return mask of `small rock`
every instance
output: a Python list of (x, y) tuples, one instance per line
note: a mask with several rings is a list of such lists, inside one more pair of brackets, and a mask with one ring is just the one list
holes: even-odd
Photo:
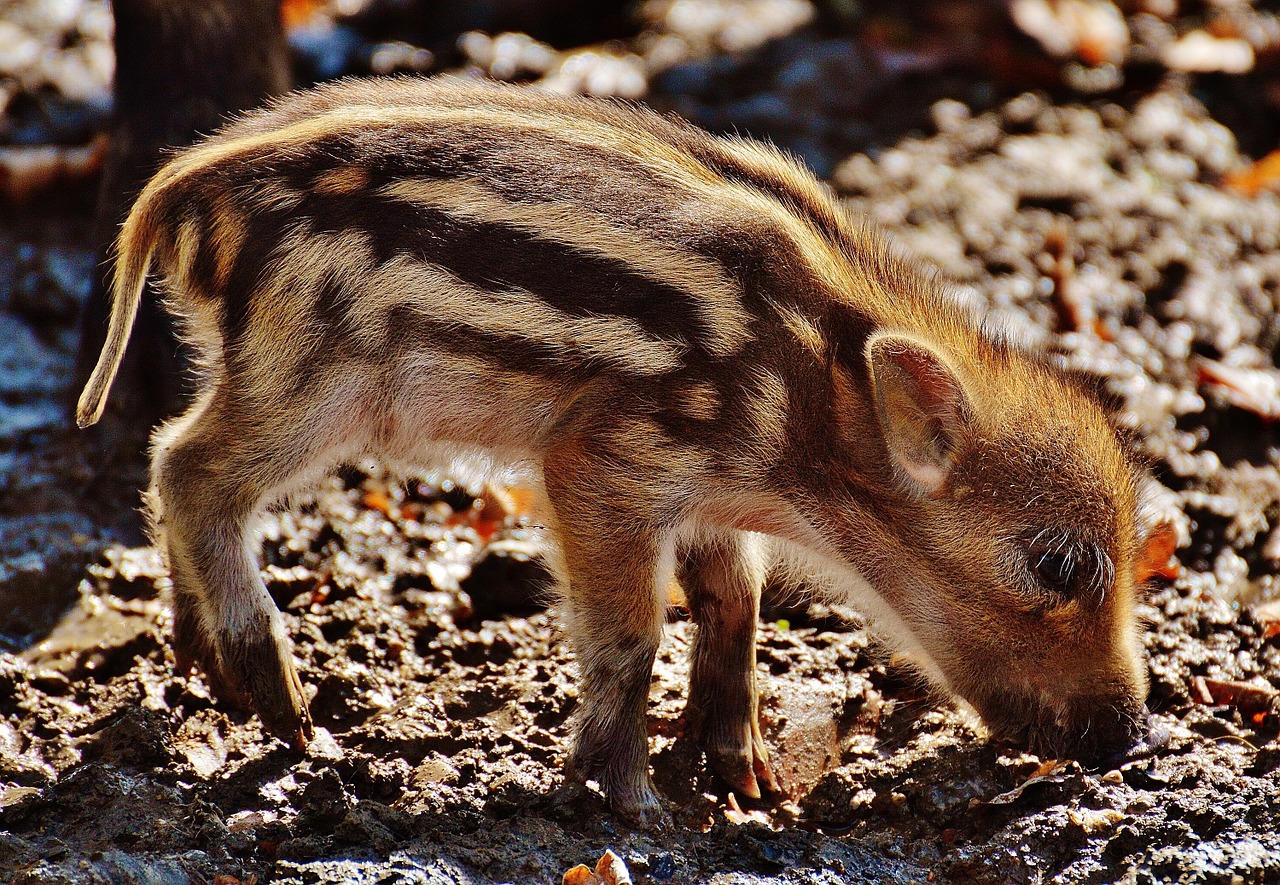
[(1197, 73), (1218, 72), (1232, 74), (1242, 74), (1251, 71), (1255, 64), (1254, 48), (1246, 41), (1238, 38), (1222, 38), (1216, 37), (1203, 30), (1194, 30), (1168, 45), (1161, 51), (1161, 58), (1165, 65), (1174, 70)]
[(1079, 828), (1088, 836), (1110, 828), (1126, 818), (1124, 813), (1114, 809), (1095, 810), (1091, 809), (1068, 809), (1067, 815), (1070, 823)]

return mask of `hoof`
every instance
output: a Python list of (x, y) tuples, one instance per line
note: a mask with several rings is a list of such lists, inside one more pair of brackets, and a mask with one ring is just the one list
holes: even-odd
[(610, 805), (614, 813), (638, 829), (653, 832), (669, 830), (673, 825), (672, 818), (662, 806), (655, 792), (647, 786), (639, 795), (615, 798), (610, 797)]
[(182, 676), (197, 668), (203, 672), (212, 694), (219, 701), (236, 709), (258, 713), (266, 731), (298, 750), (304, 749), (314, 733), (303, 686), (295, 668), (287, 640), (278, 637), (271, 624), (248, 635), (218, 636), (216, 652), (214, 644), (203, 639), (197, 631), (183, 628), (179, 618), (173, 638), (176, 671)]
[(764, 792), (780, 793), (780, 787), (770, 765), (767, 749), (756, 725), (752, 723), (741, 730), (735, 729), (731, 738), (726, 739), (724, 729), (718, 735), (702, 729), (701, 741), (711, 773), (723, 780), (734, 792), (752, 799), (761, 799)]
[(277, 639), (273, 633), (268, 633), (227, 643), (223, 661), (230, 664), (240, 683), (246, 686), (252, 701), (252, 707), (258, 714), (266, 731), (298, 750), (302, 750), (313, 736), (313, 726), (303, 687), (297, 672), (287, 643)]
[(635, 827), (647, 830), (663, 829), (671, 824), (671, 816), (663, 809), (646, 770), (628, 775), (621, 774), (608, 764), (593, 766), (584, 765), (579, 761), (570, 764), (566, 774), (565, 795), (591, 781), (598, 785), (613, 813)]

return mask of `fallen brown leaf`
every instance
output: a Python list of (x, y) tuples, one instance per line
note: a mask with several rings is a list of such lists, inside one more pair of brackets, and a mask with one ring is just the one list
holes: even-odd
[(584, 864), (579, 864), (563, 874), (562, 881), (562, 885), (592, 885), (596, 878), (593, 871)]
[(607, 850), (597, 863), (595, 872), (604, 885), (632, 885), (632, 879), (626, 866), (620, 857), (611, 850)]
[(363, 505), (367, 508), (381, 513), (390, 519), (394, 520), (399, 518), (398, 508), (394, 506), (389, 496), (383, 490), (373, 489), (365, 492), (362, 499)]
[(487, 543), (496, 532), (503, 527), (509, 517), (521, 518), (537, 516), (539, 496), (534, 489), (525, 487), (487, 484), (481, 493), (478, 507), (464, 516), (471, 518), (477, 534)]
[(1199, 386), (1210, 388), (1219, 394), (1226, 402), (1269, 420), (1280, 419), (1280, 373), (1273, 369), (1260, 369), (1229, 366), (1213, 360), (1201, 358), (1196, 361)]
[(1241, 171), (1227, 174), (1223, 180), (1224, 186), (1248, 197), (1255, 197), (1262, 191), (1280, 189), (1280, 150), (1276, 150), (1259, 159), (1247, 168)]
[(1102, 830), (1108, 829), (1123, 820), (1125, 816), (1121, 811), (1114, 809), (1106, 809), (1098, 810), (1081, 808), (1083, 809), (1069, 809), (1067, 813), (1069, 823), (1081, 829), (1087, 836)]
[(597, 863), (594, 870), (584, 864), (580, 864), (567, 871), (562, 878), (562, 885), (633, 885), (633, 881), (623, 860), (612, 849), (607, 849)]
[(1260, 686), (1249, 683), (1208, 679), (1204, 677), (1194, 677), (1192, 696), (1197, 702), (1208, 705), (1234, 707), (1246, 716), (1255, 717), (1272, 713), (1280, 713), (1280, 692), (1268, 686)]

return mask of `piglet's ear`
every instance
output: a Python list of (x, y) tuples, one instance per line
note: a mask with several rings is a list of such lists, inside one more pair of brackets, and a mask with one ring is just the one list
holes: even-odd
[(1143, 584), (1155, 576), (1171, 580), (1176, 579), (1180, 573), (1180, 566), (1175, 556), (1178, 539), (1177, 529), (1171, 521), (1164, 520), (1152, 527), (1147, 534), (1134, 565), (1134, 578), (1136, 584)]
[(936, 350), (914, 338), (890, 333), (872, 336), (866, 346), (866, 355), (878, 416), (890, 458), (908, 490), (921, 497), (939, 495), (945, 487), (952, 466), (955, 450), (969, 410), (968, 398), (956, 373)]

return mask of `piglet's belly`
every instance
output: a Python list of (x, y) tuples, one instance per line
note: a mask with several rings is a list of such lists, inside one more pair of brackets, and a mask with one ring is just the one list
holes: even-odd
[(526, 374), (499, 370), (477, 358), (427, 351), (401, 361), (389, 370), (354, 378), (334, 392), (333, 415), (347, 414), (351, 441), (372, 453), (396, 461), (431, 467), (453, 449), (488, 453), (497, 464), (540, 459), (556, 419), (566, 405), (563, 387)]

